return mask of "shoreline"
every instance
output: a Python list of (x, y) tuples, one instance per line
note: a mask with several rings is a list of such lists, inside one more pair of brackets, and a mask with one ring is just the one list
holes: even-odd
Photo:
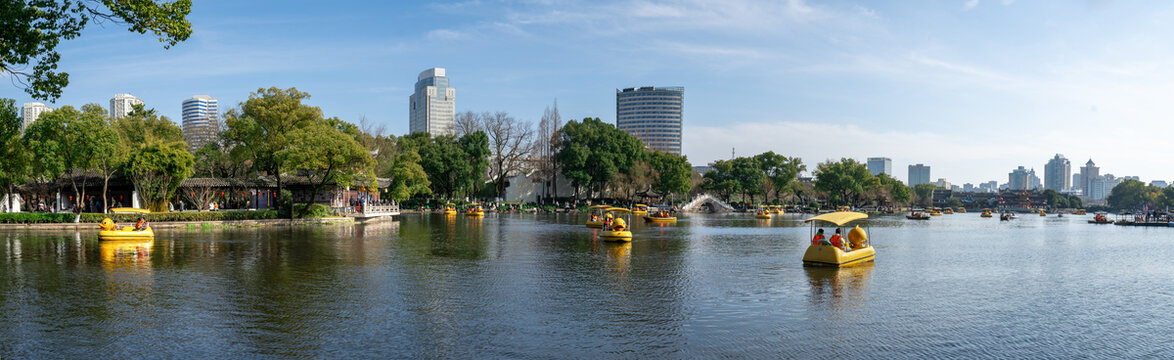
[[(209, 225), (214, 226), (226, 225), (231, 226), (281, 226), (327, 224), (353, 224), (361, 223), (353, 218), (345, 217), (332, 217), (330, 218), (302, 219), (273, 219), (239, 220), (203, 221), (161, 222), (151, 222), (150, 227), (155, 229), (162, 228), (186, 228), (190, 226), (200, 227)], [(0, 224), (0, 230), (98, 230), (96, 223), (36, 223), (34, 224)]]

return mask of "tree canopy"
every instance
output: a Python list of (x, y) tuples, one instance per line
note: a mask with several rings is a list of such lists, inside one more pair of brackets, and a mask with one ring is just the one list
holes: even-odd
[(872, 189), (880, 185), (876, 178), (871, 175), (866, 165), (849, 158), (843, 158), (838, 162), (829, 161), (819, 164), (815, 173), (816, 178), (814, 186), (817, 190), (826, 191), (829, 195), (829, 200), (834, 204), (855, 204), (866, 190)]
[(332, 184), (339, 187), (360, 186), (371, 188), (377, 187), (374, 174), (374, 161), (368, 151), (351, 135), (327, 123), (310, 125), (293, 131), (288, 134), (289, 146), (277, 152), (275, 156), (283, 166), (285, 172), (305, 174), (309, 179), (311, 191), (298, 217), (304, 217), (316, 199), (319, 192), (326, 185)]
[(0, 23), (4, 25), (0, 35), (0, 72), (9, 76), (34, 98), (53, 101), (61, 96), (63, 88), (69, 84), (69, 73), (56, 71), (61, 57), (56, 48), (62, 40), (69, 40), (80, 36), (84, 28), (92, 21), (120, 23), (127, 25), (128, 30), (142, 34), (153, 33), (166, 49), (188, 38), (192, 32), (187, 16), (191, 9), (191, 0), (161, 1), (145, 0), (111, 1), (75, 1), (28, 0), (0, 2)]
[(602, 121), (597, 118), (585, 118), (581, 121), (570, 121), (562, 127), (559, 149), (556, 156), (565, 176), (577, 187), (584, 188), (594, 192), (602, 191), (617, 173), (631, 169), (633, 162), (644, 159), (645, 153), (641, 141), (628, 133)]

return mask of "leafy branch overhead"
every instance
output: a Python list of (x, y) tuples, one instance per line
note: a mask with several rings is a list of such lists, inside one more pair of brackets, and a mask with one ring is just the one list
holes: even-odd
[(56, 48), (62, 41), (77, 38), (89, 23), (106, 21), (127, 25), (128, 30), (142, 34), (153, 33), (166, 49), (188, 39), (192, 32), (187, 16), (191, 10), (191, 0), (162, 1), (144, 0), (61, 1), (47, 0), (30, 0), (20, 1), (11, 0), (0, 2), (0, 73), (6, 74), (34, 98), (51, 101), (60, 97), (64, 88), (69, 85), (69, 74), (56, 70), (61, 57)]

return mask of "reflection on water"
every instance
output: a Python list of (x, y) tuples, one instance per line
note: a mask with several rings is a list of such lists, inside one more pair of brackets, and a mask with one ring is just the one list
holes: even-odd
[(1079, 217), (1022, 218), (1011, 224), (958, 214), (915, 224), (898, 217), (876, 219), (871, 228), (878, 261), (861, 267), (834, 269), (801, 266), (810, 232), (799, 216), (779, 216), (766, 226), (749, 216), (694, 216), (674, 224), (632, 223), (632, 243), (599, 242), (596, 229), (583, 228), (584, 215), (491, 214), (484, 218), (428, 214), (359, 225), (183, 230), (161, 230), (153, 241), (98, 242), (95, 232), (4, 231), (0, 239), (0, 358), (280, 357), (471, 358), (823, 358), (1039, 357), (1172, 357), (1174, 346), (1161, 336), (1174, 322), (1164, 313), (1174, 298), (1168, 263), (1170, 229), (1089, 226)]
[(868, 294), (869, 278), (875, 266), (875, 262), (869, 262), (859, 266), (842, 268), (811, 266), (804, 266), (804, 271), (808, 278), (811, 289), (810, 300), (813, 306), (826, 307), (835, 310), (849, 310), (853, 308), (864, 306), (868, 300)]

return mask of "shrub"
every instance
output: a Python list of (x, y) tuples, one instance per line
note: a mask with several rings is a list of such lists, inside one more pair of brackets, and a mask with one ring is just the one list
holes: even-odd
[[(333, 213), (330, 207), (320, 204), (311, 204), (309, 210), (306, 214), (305, 218), (321, 218), (330, 216)], [(306, 204), (295, 204), (293, 207), (296, 215), (305, 209)], [(289, 218), (291, 214), (281, 209), (279, 215), (283, 218)]]
[[(221, 221), (244, 220), (277, 219), (278, 215), (276, 210), (261, 210), (257, 211), (230, 211), (208, 212), (179, 212), (155, 213), (146, 215), (148, 221), (155, 222), (200, 221)], [(18, 223), (23, 224), (46, 223), (72, 223), (75, 217), (73, 213), (0, 213), (0, 223)], [(80, 223), (97, 223), (108, 216), (116, 222), (129, 223), (135, 222), (140, 216), (136, 214), (117, 214), (83, 213), (80, 219)]]

